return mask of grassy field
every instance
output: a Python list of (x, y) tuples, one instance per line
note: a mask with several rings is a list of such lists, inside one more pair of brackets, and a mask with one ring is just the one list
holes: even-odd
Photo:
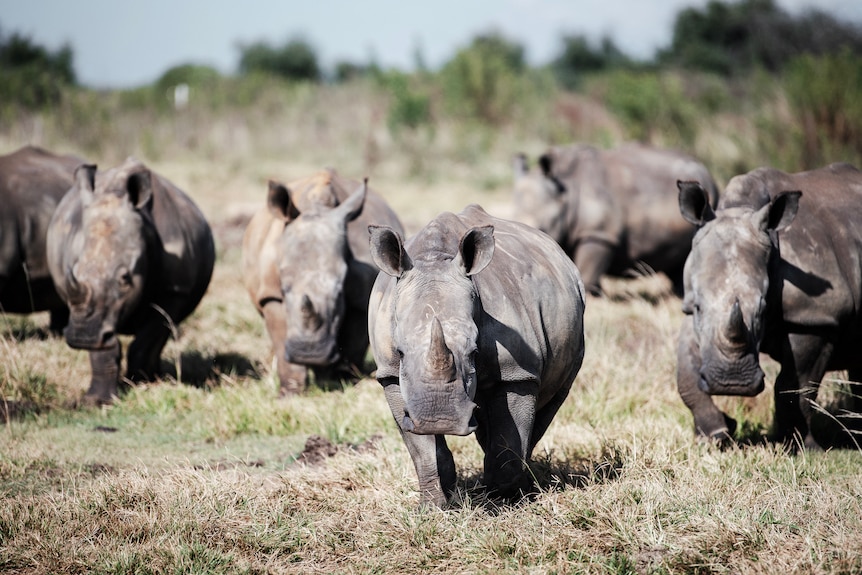
[[(421, 134), (413, 149), (379, 138), (380, 159), (369, 162), (369, 141), (357, 135), (341, 149), (335, 136), (302, 148), (300, 136), (267, 132), (271, 153), (259, 155), (250, 139), (254, 122), (234, 124), (228, 118), (209, 126), (219, 134), (231, 133), (233, 151), (217, 136), (202, 138), (182, 154), (144, 144), (104, 146), (97, 161), (109, 165), (132, 151), (189, 192), (207, 213), (217, 236), (218, 262), (208, 294), (163, 353), (164, 379), (136, 387), (113, 406), (83, 409), (75, 405), (89, 383), (88, 357), (46, 334), (47, 314), (0, 317), (0, 386), (7, 414), (0, 433), (0, 572), (23, 573), (856, 573), (862, 571), (862, 453), (855, 449), (793, 455), (758, 440), (771, 424), (771, 391), (747, 400), (725, 399), (722, 406), (741, 421), (740, 435), (755, 441), (725, 450), (693, 440), (691, 417), (675, 389), (675, 336), (683, 314), (663, 278), (607, 282), (610, 298), (589, 300), (586, 313), (586, 358), (569, 397), (534, 454), (535, 494), (510, 505), (487, 499), (481, 489), (481, 452), (473, 437), (450, 439), (458, 470), (458, 500), (449, 511), (419, 509), (415, 473), (377, 382), (370, 378), (329, 391), (314, 387), (305, 396), (279, 399), (265, 330), (241, 285), (238, 248), (246, 216), (264, 200), (266, 178), (294, 179), (330, 163), (352, 178), (370, 173), (372, 186), (389, 200), (412, 232), (440, 211), (478, 202), (494, 213), (509, 214), (508, 159), (516, 136), (505, 134), (483, 147), (473, 160), (455, 163), (439, 152), (449, 135), (437, 133), (431, 154), (421, 156)], [(0, 136), (3, 153), (30, 140), (64, 150), (57, 136), (24, 124)], [(533, 153), (539, 145), (537, 138), (519, 146)], [(373, 124), (373, 107), (356, 113)], [(452, 136), (452, 149), (472, 146)], [(340, 106), (337, 93), (325, 105)], [(301, 128), (300, 135), (316, 130), (312, 124)], [(176, 134), (188, 129), (176, 121)]]

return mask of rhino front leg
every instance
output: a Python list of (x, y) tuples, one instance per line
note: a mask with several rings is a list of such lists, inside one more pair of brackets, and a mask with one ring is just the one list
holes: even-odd
[(694, 336), (693, 319), (688, 315), (683, 321), (678, 342), (677, 384), (678, 390), (683, 401), (693, 414), (695, 431), (696, 436), (712, 440), (717, 440), (722, 443), (730, 442), (736, 427), (736, 421), (722, 412), (715, 404), (711, 396), (701, 390), (698, 385), (700, 377), (701, 363), (699, 351)]
[(83, 403), (98, 405), (110, 403), (118, 396), (118, 383), (120, 370), (121, 348), (119, 341), (115, 341), (114, 345), (109, 348), (89, 351), (89, 359), (91, 367), (91, 381), (90, 386), (83, 399)]
[(386, 398), (403, 440), (414, 464), (419, 483), (420, 502), (423, 506), (429, 504), (442, 508), (446, 506), (449, 498), (455, 489), (456, 473), (453, 456), (446, 443), (444, 435), (417, 435), (403, 430), (400, 425), (405, 413), (404, 402), (397, 379), (381, 380)]
[(484, 464), (484, 482), (489, 492), (504, 498), (511, 498), (530, 489), (530, 480), (525, 471), (531, 452), (532, 438), (536, 416), (536, 402), (537, 384), (533, 382), (502, 382), (488, 395), (481, 399), (481, 409), (475, 411), (478, 423), (477, 438), (485, 453)]
[(790, 334), (785, 343), (781, 364), (781, 369), (775, 383), (775, 440), (797, 448), (800, 439), (805, 448), (816, 449), (821, 448), (811, 433), (811, 420), (817, 395), (817, 391), (832, 352), (832, 345), (819, 336), (804, 334)]
[(601, 295), (602, 291), (600, 283), (601, 277), (606, 273), (610, 266), (614, 255), (614, 246), (604, 241), (586, 238), (580, 241), (575, 251), (573, 260), (581, 275), (586, 290), (593, 295)]
[(307, 366), (287, 362), (285, 354), (286, 324), (286, 318), (282, 302), (278, 301), (271, 301), (264, 306), (263, 313), (267, 331), (270, 337), (274, 354), (276, 358), (278, 375), (280, 384), (279, 389), (279, 395), (285, 396), (303, 392), (307, 386)]

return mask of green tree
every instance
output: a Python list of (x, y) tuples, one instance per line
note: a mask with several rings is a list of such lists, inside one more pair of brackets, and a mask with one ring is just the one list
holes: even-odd
[(524, 51), (522, 46), (507, 39), (497, 32), (493, 32), (475, 37), (469, 46), (458, 51), (452, 59), (444, 65), (440, 73), (446, 104), (450, 112), (455, 116), (466, 117), (495, 125), (499, 124), (511, 113), (517, 97), (518, 82), (525, 69)]
[(53, 52), (34, 42), (28, 37), (15, 32), (8, 37), (0, 32), (0, 100), (33, 108), (53, 104), (59, 101), (64, 87), (75, 85), (76, 79), (73, 64), (73, 52), (71, 46), (65, 45)]
[(305, 40), (301, 38), (294, 38), (287, 41), (281, 46), (274, 46), (265, 41), (261, 41), (246, 45), (239, 45), (240, 55), (239, 69), (241, 74), (246, 74), (257, 72), (274, 75), (293, 80), (319, 81), (321, 74), (314, 48)]
[(615, 44), (612, 39), (606, 36), (602, 38), (598, 47), (594, 47), (584, 35), (565, 35), (561, 38), (562, 46), (560, 54), (553, 60), (551, 66), (558, 81), (566, 88), (573, 89), (579, 86), (585, 74), (602, 71), (621, 66), (629, 65), (631, 61)]
[(775, 4), (774, 0), (743, 0), (733, 3), (712, 0), (703, 9), (687, 8), (678, 13), (674, 25), (671, 46), (657, 55), (659, 62), (729, 75), (744, 72), (758, 66), (773, 72), (780, 71), (790, 60), (804, 53), (823, 54), (848, 49), (857, 54), (862, 53), (862, 30), (856, 25), (841, 22), (823, 12), (810, 11), (794, 18)]

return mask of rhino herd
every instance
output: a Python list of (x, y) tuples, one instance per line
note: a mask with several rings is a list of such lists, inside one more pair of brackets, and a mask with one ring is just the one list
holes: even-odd
[[(378, 379), (416, 470), (422, 502), (443, 507), (453, 492), (457, 473), (444, 436), (475, 434), (484, 454), (484, 483), (492, 493), (508, 498), (530, 488), (526, 462), (567, 396), (583, 360), (585, 294), (602, 295), (601, 276), (666, 273), (686, 313), (678, 340), (677, 385), (681, 398), (693, 414), (695, 435), (727, 444), (733, 440), (736, 422), (714, 404), (713, 395), (755, 396), (765, 387), (759, 354), (768, 353), (782, 366), (775, 383), (775, 439), (791, 446), (820, 447), (812, 433), (812, 404), (825, 371), (847, 369), (851, 381), (862, 382), (862, 229), (862, 171), (843, 163), (793, 175), (765, 167), (733, 178), (721, 194), (705, 166), (683, 153), (630, 144), (608, 151), (584, 145), (550, 148), (531, 171), (526, 156), (515, 157), (513, 190), (518, 222), (496, 218), (474, 204), (457, 213), (441, 213), (409, 238), (394, 211), (364, 182), (349, 180), (330, 168), (288, 184), (270, 180), (264, 201), (247, 226), (242, 243), (242, 276), (252, 304), (262, 317), (275, 355), (281, 396), (306, 390), (309, 370), (321, 378), (361, 372), (370, 346)], [(162, 349), (178, 324), (194, 310), (207, 290), (216, 260), (212, 233), (201, 211), (181, 189), (134, 158), (105, 171), (81, 159), (27, 146), (0, 159), (0, 312), (50, 311), (50, 329), (89, 354), (92, 376), (85, 403), (109, 403), (121, 394), (123, 381), (156, 377)], [(862, 384), (853, 383), (855, 413), (862, 413)], [(120, 334), (131, 335), (123, 376)]]

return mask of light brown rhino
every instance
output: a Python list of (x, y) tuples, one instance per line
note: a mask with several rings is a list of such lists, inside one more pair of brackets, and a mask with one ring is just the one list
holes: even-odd
[(539, 170), (531, 172), (523, 155), (516, 156), (514, 170), (514, 198), (518, 219), (547, 233), (558, 242), (574, 261), (581, 273), (587, 290), (593, 294), (601, 293), (600, 280), (603, 275), (629, 276), (651, 272), (664, 272), (670, 279), (676, 294), (681, 295), (683, 267), (695, 230), (678, 212), (676, 182), (680, 180), (699, 180), (709, 194), (711, 205), (716, 206), (717, 187), (705, 166), (691, 156), (680, 152), (631, 143), (618, 148), (606, 150), (583, 144), (551, 148), (538, 159)]
[(370, 227), (372, 254), (381, 270), (371, 296), (368, 328), (380, 383), (416, 469), (422, 502), (443, 507), (456, 487), (455, 462), (443, 436), (475, 434), (484, 452), (484, 484), (495, 495), (509, 497), (530, 486), (524, 465), (567, 396), (584, 357), (584, 289), (577, 268), (557, 244), (544, 233), (523, 224), (492, 217), (475, 204), (458, 214), (442, 213), (404, 244), (401, 234), (387, 227)]
[(130, 158), (118, 167), (97, 172), (95, 165), (81, 165), (76, 172), (76, 184), (60, 203), (50, 223), (47, 236), (47, 258), (51, 274), (60, 295), (70, 308), (70, 322), (64, 333), (67, 342), (72, 348), (88, 350), (92, 371), (91, 384), (84, 401), (102, 403), (113, 401), (119, 390), (121, 350), (118, 334), (134, 334), (127, 356), (127, 376), (131, 379), (150, 379), (158, 373), (160, 354), (175, 327), (195, 309), (208, 287), (215, 260), (212, 232), (202, 213), (187, 195), (165, 178), (153, 172), (140, 162)]
[(48, 267), (46, 256), (46, 239), (49, 222), (61, 199), (74, 183), (74, 171), (85, 160), (69, 155), (56, 155), (39, 147), (26, 146), (10, 154), (0, 157), (0, 257), (0, 312), (25, 314), (46, 310), (50, 311), (50, 330), (59, 333), (68, 321), (68, 308), (55, 289)]
[(378, 270), (371, 258), (367, 238), (368, 224), (388, 225), (403, 233), (399, 220), (383, 198), (362, 184), (342, 178), (330, 168), (286, 185), (270, 180), (266, 205), (254, 215), (247, 227), (243, 240), (242, 259), (243, 280), (253, 303), (264, 319), (277, 361), (281, 394), (298, 392), (306, 389), (308, 367), (324, 377), (342, 367), (352, 372), (363, 367), (368, 346), (367, 319), (369, 294)]
[[(677, 383), (682, 399), (694, 415), (695, 432), (700, 436), (729, 441), (737, 423), (715, 407), (712, 395), (754, 396), (764, 389), (764, 375), (758, 356), (764, 351), (782, 365), (775, 383), (775, 438), (780, 441), (818, 446), (811, 432), (812, 404), (825, 371), (848, 369), (851, 381), (862, 382), (862, 227), (862, 172), (847, 164), (833, 164), (820, 169), (792, 174), (765, 167), (731, 179), (715, 212), (699, 182), (679, 182), (679, 206), (684, 218), (700, 227), (685, 267), (684, 321), (679, 337)], [(862, 386), (855, 385), (855, 411), (862, 414)]]

